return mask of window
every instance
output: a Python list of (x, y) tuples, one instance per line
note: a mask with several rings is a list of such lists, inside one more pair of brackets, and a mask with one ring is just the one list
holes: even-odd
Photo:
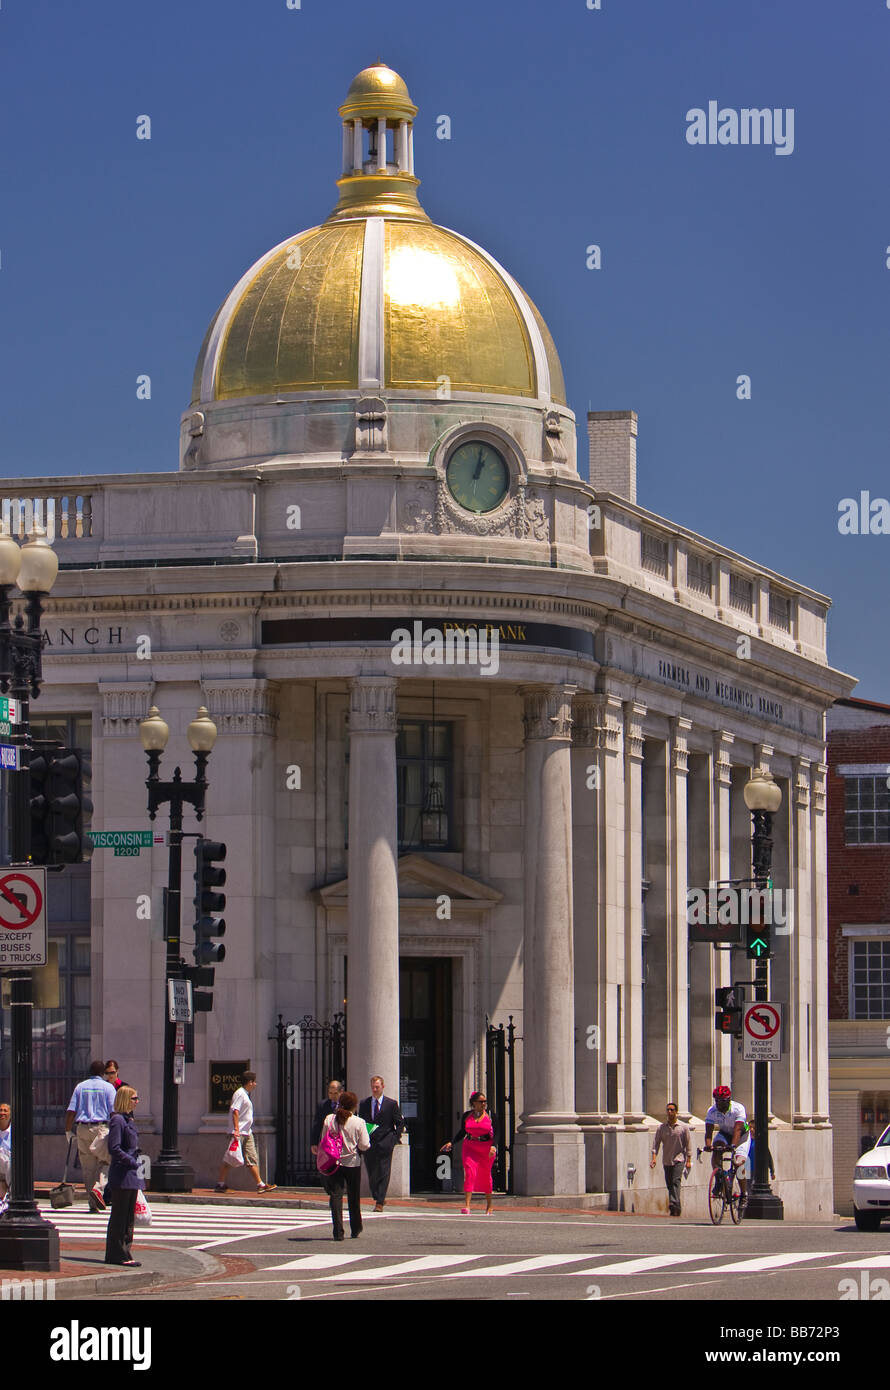
[(769, 597), (769, 623), (790, 633), (791, 630), (791, 596), (777, 592), (771, 589)]
[(399, 721), (396, 747), (399, 849), (446, 849), (451, 846), (453, 769), (452, 728), (451, 724), (414, 721)]
[[(396, 742), (397, 808), (398, 852), (423, 849), (445, 850), (454, 848), (453, 785), (453, 726), (448, 723), (399, 720)], [(344, 798), (344, 843), (348, 846), (349, 753), (347, 744)]]
[(851, 941), (850, 975), (851, 979), (851, 1018), (863, 1020), (881, 1020), (890, 1019), (890, 937)]
[(845, 844), (890, 844), (890, 793), (885, 775), (877, 776), (845, 776)]
[(748, 614), (753, 614), (753, 585), (752, 581), (736, 574), (730, 573), (730, 606)]
[(687, 556), (687, 585), (689, 589), (707, 596), (711, 596), (712, 590), (712, 565), (709, 559), (691, 552)]
[(668, 578), (668, 542), (665, 538), (643, 530), (641, 534), (641, 562), (643, 568), (664, 578)]

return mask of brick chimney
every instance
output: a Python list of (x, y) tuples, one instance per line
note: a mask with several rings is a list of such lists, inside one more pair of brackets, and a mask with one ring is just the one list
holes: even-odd
[(590, 483), (595, 489), (614, 493), (632, 502), (636, 502), (636, 460), (637, 414), (633, 411), (601, 411), (588, 413)]

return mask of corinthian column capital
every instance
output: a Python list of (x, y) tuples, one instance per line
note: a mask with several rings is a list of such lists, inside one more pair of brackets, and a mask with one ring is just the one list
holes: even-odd
[(533, 739), (570, 739), (572, 728), (572, 698), (578, 688), (572, 685), (521, 687), (520, 692), (523, 699), (523, 719), (526, 742)]
[(398, 682), (396, 678), (384, 676), (358, 676), (349, 681), (350, 698), (349, 725), (350, 733), (378, 733), (395, 734), (397, 730), (396, 691)]

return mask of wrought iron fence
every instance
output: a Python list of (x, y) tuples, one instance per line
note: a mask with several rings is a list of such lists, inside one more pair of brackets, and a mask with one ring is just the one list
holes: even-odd
[(304, 1186), (321, 1184), (314, 1158), (310, 1151), (315, 1138), (312, 1128), (316, 1108), (326, 1094), (326, 1086), (331, 1079), (345, 1079), (346, 1051), (345, 1017), (341, 1012), (329, 1023), (320, 1023), (307, 1015), (297, 1023), (288, 1023), (279, 1015), (275, 1034), (271, 1035), (277, 1045), (276, 1183), (281, 1186)]

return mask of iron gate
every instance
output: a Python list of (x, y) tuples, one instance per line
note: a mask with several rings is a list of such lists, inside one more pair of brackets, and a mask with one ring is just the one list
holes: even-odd
[(276, 1183), (280, 1186), (320, 1185), (320, 1180), (310, 1147), (314, 1140), (311, 1129), (316, 1107), (325, 1096), (328, 1082), (334, 1078), (345, 1082), (345, 1017), (341, 1012), (328, 1024), (319, 1023), (307, 1015), (298, 1023), (286, 1023), (279, 1014), (276, 1034), (272, 1035), (277, 1044)]
[(500, 1140), (492, 1173), (493, 1190), (513, 1194), (513, 1174), (512, 1159), (515, 1127), (514, 1116), (515, 1066), (514, 1062), (515, 1032), (512, 1014), (505, 1029), (504, 1024), (492, 1025), (486, 1015), (486, 1046), (485, 1055), (486, 1095), (490, 1111), (496, 1115), (500, 1131)]

